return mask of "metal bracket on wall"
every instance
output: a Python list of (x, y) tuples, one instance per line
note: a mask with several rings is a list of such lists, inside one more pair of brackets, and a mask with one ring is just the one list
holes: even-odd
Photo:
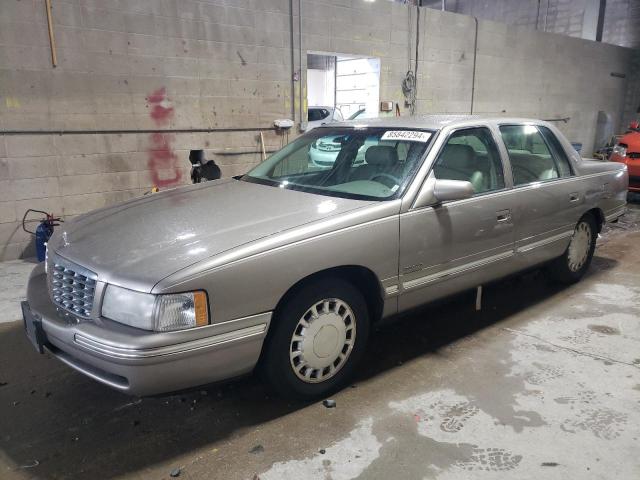
[(53, 68), (57, 66), (57, 57), (55, 40), (53, 28), (53, 24), (51, 10), (51, 0), (45, 0), (45, 5), (47, 17), (48, 31), (49, 35), (51, 54)]

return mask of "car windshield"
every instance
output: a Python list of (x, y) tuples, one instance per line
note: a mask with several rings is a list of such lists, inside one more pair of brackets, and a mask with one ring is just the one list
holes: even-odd
[(300, 137), (241, 177), (242, 181), (250, 182), (324, 195), (367, 200), (388, 200), (400, 196), (412, 178), (431, 142), (434, 131), (393, 128), (323, 127), (312, 131)]

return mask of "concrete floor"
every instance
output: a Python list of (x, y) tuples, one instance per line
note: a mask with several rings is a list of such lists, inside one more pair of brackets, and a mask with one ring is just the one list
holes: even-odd
[[(294, 404), (268, 396), (257, 380), (250, 378), (220, 386), (208, 386), (173, 396), (140, 399), (124, 396), (70, 370), (52, 358), (36, 355), (24, 338), (19, 322), (0, 324), (0, 477), (8, 480), (28, 478), (166, 478), (179, 467), (181, 479), (468, 479), (640, 479), (640, 206), (637, 202), (622, 222), (611, 227), (602, 235), (590, 273), (582, 282), (566, 289), (551, 285), (537, 272), (486, 287), (482, 312), (474, 312), (474, 294), (463, 294), (448, 302), (430, 306), (378, 331), (374, 336), (364, 366), (354, 385), (334, 396), (338, 407), (329, 410), (320, 403)], [(0, 318), (16, 317), (3, 303)]]

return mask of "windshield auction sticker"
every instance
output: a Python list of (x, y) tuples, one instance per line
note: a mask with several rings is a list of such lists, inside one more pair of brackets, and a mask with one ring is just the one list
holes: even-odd
[(387, 131), (382, 135), (381, 140), (400, 140), (418, 142), (427, 143), (431, 136), (431, 133), (427, 132), (419, 131), (402, 130), (400, 131)]

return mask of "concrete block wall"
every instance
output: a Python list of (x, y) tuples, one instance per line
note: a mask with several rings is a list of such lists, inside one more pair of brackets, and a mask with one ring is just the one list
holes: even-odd
[(640, 48), (640, 1), (636, 0), (607, 0), (607, 6), (604, 20), (603, 41), (609, 43), (632, 48)]
[[(339, 0), (300, 0), (302, 16), (298, 18), (298, 0), (294, 0), (293, 36), (294, 62), (292, 67), (289, 0), (52, 0), (59, 65), (52, 69), (43, 1), (37, 0), (1, 0), (0, 5), (0, 130), (135, 130), (269, 127), (276, 118), (304, 117), (307, 51), (380, 57), (381, 61), (381, 100), (399, 102), (403, 114), (407, 114), (400, 85), (414, 55), (417, 8), (387, 1)], [(565, 128), (571, 139), (590, 145), (598, 109), (621, 115), (625, 83), (608, 75), (611, 71), (627, 72), (628, 50), (492, 22), (479, 21), (475, 89), (473, 79), (475, 24), (471, 17), (422, 8), (421, 13), (417, 113), (469, 113), (473, 89), (475, 113), (521, 115), (539, 117), (572, 116)], [(200, 147), (221, 166), (223, 177), (242, 174), (261, 160), (258, 130), (203, 133), (169, 133), (0, 135), (0, 261), (33, 254), (31, 237), (21, 231), (20, 220), (26, 208), (37, 208), (69, 217), (142, 194), (155, 184), (165, 188), (189, 182), (188, 150)], [(271, 131), (264, 131), (268, 151), (278, 148), (283, 139)], [(302, 74), (291, 90), (292, 70)]]
[(526, 116), (545, 119), (571, 118), (567, 123), (556, 123), (571, 141), (583, 144), (582, 154), (587, 157), (593, 152), (598, 111), (604, 111), (614, 119), (615, 127), (619, 127), (626, 86), (625, 79), (615, 77), (610, 74), (629, 72), (630, 50), (614, 46), (556, 34), (547, 34), (524, 27), (507, 25), (486, 21), (479, 24), (477, 68), (476, 73), (476, 100), (473, 112), (480, 114)]
[[(595, 24), (584, 25), (596, 21), (599, 8), (598, 0), (446, 0), (446, 11), (475, 16), (481, 19), (501, 22), (513, 25), (523, 26), (551, 33), (557, 33), (582, 38), (595, 38)], [(640, 48), (640, 29), (637, 25), (640, 20), (640, 2), (636, 0), (607, 0), (604, 18), (602, 42), (633, 48)], [(423, 5), (436, 9), (442, 9), (442, 0), (423, 0)]]
[(624, 110), (622, 122), (622, 129), (626, 128), (631, 121), (640, 121), (640, 50), (636, 50), (633, 55), (630, 71), (628, 75), (628, 84), (625, 97), (624, 106)]
[[(583, 22), (585, 6), (585, 0), (451, 0), (447, 0), (446, 5), (448, 11), (474, 16), (486, 20), (498, 21), (512, 25), (524, 26), (549, 32), (581, 37), (583, 32)], [(441, 1), (431, 0), (426, 3), (433, 8), (441, 8)]]

